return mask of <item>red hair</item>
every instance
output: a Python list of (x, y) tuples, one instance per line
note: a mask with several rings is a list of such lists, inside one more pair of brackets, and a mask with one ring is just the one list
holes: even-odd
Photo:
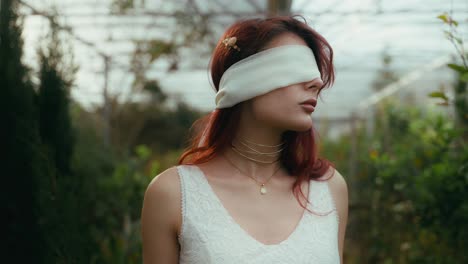
[[(293, 33), (302, 38), (313, 51), (324, 84), (322, 88), (330, 87), (334, 81), (333, 50), (327, 41), (319, 34), (304, 22), (299, 21), (293, 16), (281, 16), (263, 19), (258, 18), (239, 21), (229, 27), (219, 41), (213, 53), (210, 65), (211, 76), (214, 87), (218, 91), (220, 81), (223, 74), (231, 65), (258, 52), (276, 37), (284, 33)], [(179, 164), (199, 164), (204, 163), (212, 159), (226, 147), (230, 145), (235, 135), (239, 122), (242, 103), (229, 108), (217, 109), (194, 123), (194, 135), (191, 141), (191, 145), (180, 157)], [(285, 143), (285, 147), (280, 156), (280, 161), (288, 173), (295, 176), (296, 180), (293, 186), (293, 192), (300, 203), (298, 193), (307, 198), (303, 193), (300, 187), (302, 182), (312, 179), (319, 180), (328, 170), (332, 165), (328, 160), (318, 157), (317, 134), (313, 128), (305, 132), (287, 131), (283, 133), (282, 138)], [(221, 43), (224, 38), (236, 36), (237, 40), (236, 44), (241, 47), (240, 51), (228, 49)]]

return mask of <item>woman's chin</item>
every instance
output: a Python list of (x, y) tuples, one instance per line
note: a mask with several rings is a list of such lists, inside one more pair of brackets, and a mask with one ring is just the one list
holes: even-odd
[(312, 120), (310, 119), (311, 120), (301, 122), (293, 123), (289, 129), (290, 130), (292, 130), (298, 132), (302, 132), (310, 130), (312, 127)]

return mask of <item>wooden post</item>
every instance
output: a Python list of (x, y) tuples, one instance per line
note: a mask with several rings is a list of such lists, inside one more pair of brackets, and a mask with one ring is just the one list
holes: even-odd
[(358, 154), (357, 153), (358, 145), (357, 140), (358, 142), (357, 129), (357, 123), (358, 119), (357, 115), (354, 111), (351, 115), (350, 120), (350, 131), (351, 145), (350, 152), (349, 165), (349, 169), (348, 174), (350, 178), (354, 177), (356, 173), (356, 162), (357, 162), (356, 158)]
[(291, 8), (292, 0), (268, 0), (268, 3), (267, 16), (270, 17), (281, 15), (289, 15), (290, 13)]
[(102, 55), (102, 56), (104, 60), (104, 78), (103, 99), (103, 137), (104, 143), (107, 147), (110, 143), (111, 133), (110, 125), (111, 113), (111, 103), (109, 99), (108, 90), (109, 69), (110, 59), (108, 56)]

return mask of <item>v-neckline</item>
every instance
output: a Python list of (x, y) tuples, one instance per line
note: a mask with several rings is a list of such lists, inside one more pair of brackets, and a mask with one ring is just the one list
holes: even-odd
[[(215, 192), (208, 180), (204, 172), (196, 165), (194, 165), (198, 171), (204, 183), (208, 188), (211, 195), (218, 205), (218, 206), (223, 213), (229, 220), (235, 228), (239, 229), (241, 233), (242, 233), (250, 240), (262, 247), (269, 248), (278, 247), (288, 243), (298, 234), (306, 218), (307, 210), (304, 209), (300, 219), (291, 233), (283, 240), (277, 243), (273, 244), (266, 244), (260, 241), (254, 237), (248, 232), (233, 218), (231, 214), (224, 205), (221, 200)], [(309, 182), (307, 199), (310, 200), (311, 187)]]

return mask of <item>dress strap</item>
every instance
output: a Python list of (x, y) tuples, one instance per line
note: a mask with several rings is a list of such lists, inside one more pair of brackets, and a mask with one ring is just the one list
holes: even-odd
[(191, 221), (191, 220), (199, 217), (203, 217), (207, 210), (213, 208), (213, 203), (206, 185), (203, 182), (200, 174), (196, 166), (190, 165), (178, 165), (177, 168), (180, 181), (181, 197), (181, 204), (182, 224), (179, 239), (183, 238), (187, 227)]
[(329, 181), (324, 181), (310, 180), (310, 197), (308, 207), (310, 210), (318, 215), (327, 215), (332, 213), (337, 215), (335, 202), (333, 197), (330, 191), (329, 185)]

